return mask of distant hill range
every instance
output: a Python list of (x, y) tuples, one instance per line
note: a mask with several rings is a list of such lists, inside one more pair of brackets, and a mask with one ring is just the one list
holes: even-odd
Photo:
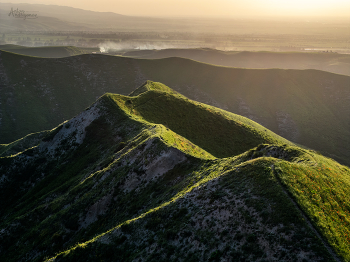
[(318, 150), (342, 163), (349, 165), (350, 153), (350, 77), (316, 70), (252, 69), (244, 69), (215, 66), (181, 58), (171, 58), (155, 60), (136, 59), (103, 55), (84, 55), (57, 59), (37, 58), (10, 53), (4, 51), (0, 52), (0, 104), (0, 143), (9, 143), (30, 133), (52, 128), (77, 114), (106, 92), (118, 93), (127, 95), (148, 79), (164, 83), (175, 90), (192, 99), (219, 107), (250, 118), (276, 133), (294, 142)]
[[(305, 52), (250, 52), (246, 51), (242, 52), (227, 51), (223, 51), (207, 48), (196, 48), (194, 49), (173, 49), (151, 50), (111, 50), (110, 55), (115, 54), (133, 58), (152, 59), (158, 59), (174, 57), (186, 58), (205, 63), (215, 65), (244, 68), (265, 69), (277, 68), (284, 69), (315, 69), (345, 75), (350, 75), (350, 55), (346, 54), (341, 54), (330, 52), (315, 52), (311, 53)], [(9, 51), (15, 53), (31, 56), (44, 57), (65, 57), (92, 52), (92, 50), (71, 46), (54, 46), (30, 47), (8, 44), (6, 45), (0, 45), (0, 50)]]
[(250, 52), (246, 51), (242, 52), (230, 51), (223, 51), (206, 48), (198, 48), (196, 49), (173, 49), (151, 50), (137, 50), (124, 52), (122, 56), (147, 59), (155, 59), (173, 57), (179, 57), (191, 59), (202, 62), (217, 65), (233, 67), (248, 68), (270, 68), (293, 69), (316, 69), (346, 75), (350, 75), (350, 54), (341, 54), (330, 52)]
[(127, 96), (107, 93), (86, 109), (53, 129), (29, 135), (13, 143), (0, 146), (0, 261), (149, 261), (218, 261), (222, 260), (269, 261), (349, 261), (350, 169), (313, 151), (301, 148), (251, 120), (224, 110), (188, 99), (163, 84), (148, 81)]
[(9, 44), (5, 44), (7, 45), (0, 45), (0, 50), (8, 51), (13, 53), (25, 55), (29, 56), (42, 57), (51, 58), (68, 57), (73, 55), (77, 55), (86, 53), (87, 52), (79, 48), (71, 46), (54, 46), (32, 47), (27, 47)]

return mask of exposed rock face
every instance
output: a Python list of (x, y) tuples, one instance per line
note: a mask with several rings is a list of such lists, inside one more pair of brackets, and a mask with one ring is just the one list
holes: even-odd
[(106, 213), (111, 203), (113, 192), (105, 196), (92, 205), (88, 210), (85, 216), (80, 222), (81, 227), (85, 228), (98, 220), (98, 216), (103, 215)]
[[(136, 174), (136, 172), (129, 173), (126, 177), (124, 184), (121, 188), (124, 192), (129, 192), (136, 189), (137, 192), (142, 188), (146, 187), (150, 183), (158, 180), (167, 172), (172, 169), (178, 164), (183, 162), (187, 160), (186, 155), (182, 152), (176, 149), (172, 148), (168, 148), (162, 151), (157, 155), (151, 155), (148, 150), (151, 149), (151, 145), (155, 142), (157, 143), (160, 140), (158, 139), (151, 139), (146, 142), (146, 145), (143, 150), (139, 150), (136, 155), (132, 156), (130, 159), (131, 163), (138, 165), (142, 164), (141, 165)], [(145, 159), (148, 159), (147, 164)]]
[(101, 106), (99, 101), (98, 101), (92, 105), (92, 106), (75, 117), (69, 121), (65, 122), (58, 132), (53, 138), (53, 139), (46, 142), (40, 144), (39, 148), (42, 152), (45, 151), (52, 157), (56, 150), (64, 144), (67, 146), (67, 142), (69, 142), (69, 146), (76, 146), (82, 144), (86, 134), (86, 127), (88, 126), (95, 120), (100, 116), (100, 106)]

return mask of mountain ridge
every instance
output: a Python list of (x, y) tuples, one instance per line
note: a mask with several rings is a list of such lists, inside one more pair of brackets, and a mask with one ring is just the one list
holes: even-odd
[[(84, 55), (67, 58), (51, 59), (36, 58), (12, 54), (2, 51), (0, 69), (1, 78), (0, 133), (0, 143), (8, 143), (27, 134), (54, 127), (63, 121), (72, 117), (85, 108), (103, 94), (107, 92), (128, 95), (148, 79), (163, 83), (180, 93), (194, 100), (215, 106), (252, 119), (285, 138), (317, 150), (349, 166), (348, 158), (350, 145), (349, 136), (349, 105), (350, 91), (348, 85), (350, 77), (314, 70), (247, 69), (214, 66), (180, 58), (170, 58), (158, 60), (149, 60), (101, 55)], [(39, 68), (45, 68), (44, 72)]]
[[(260, 261), (264, 260), (295, 261), (306, 259), (316, 261), (339, 261), (338, 255), (345, 261), (349, 261), (350, 255), (348, 251), (350, 227), (348, 223), (350, 172), (348, 168), (311, 150), (284, 143), (285, 139), (271, 140), (272, 144), (261, 144), (262, 139), (251, 144), (249, 149), (227, 158), (217, 158), (161, 123), (150, 122), (144, 119), (140, 107), (137, 112), (130, 110), (129, 100), (135, 103), (151, 96), (158, 102), (159, 93), (166, 93), (177, 101), (181, 98), (184, 103), (193, 103), (198, 107), (214, 108), (188, 99), (175, 92), (164, 91), (164, 85), (148, 82), (142, 88), (143, 92), (133, 97), (109, 94), (103, 96), (83, 112), (52, 130), (44, 133), (37, 143), (29, 143), (24, 151), (17, 140), (18, 153), (0, 157), (0, 198), (5, 200), (0, 208), (0, 258), (10, 261), (24, 260), (37, 261), (93, 261), (97, 258), (104, 261), (161, 260), (191, 260), (202, 261), (234, 258)], [(245, 136), (236, 130), (232, 128), (232, 135)], [(152, 114), (161, 114), (156, 108), (151, 108)], [(334, 249), (337, 255), (327, 252), (327, 244), (330, 251)], [(222, 117), (214, 112), (216, 122)], [(309, 225), (303, 216), (303, 212), (309, 220)], [(249, 135), (260, 134), (257, 130)], [(250, 128), (257, 129), (258, 123)], [(214, 135), (208, 133), (208, 139)], [(313, 231), (313, 226), (320, 236)]]

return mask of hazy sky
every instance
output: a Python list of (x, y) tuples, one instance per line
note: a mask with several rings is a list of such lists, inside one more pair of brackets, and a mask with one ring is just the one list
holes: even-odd
[(155, 16), (222, 16), (224, 17), (259, 16), (333, 16), (350, 17), (350, 0), (0, 0), (0, 2), (23, 3), (33, 3), (52, 4), (69, 6), (96, 11), (109, 11), (121, 14), (130, 15)]

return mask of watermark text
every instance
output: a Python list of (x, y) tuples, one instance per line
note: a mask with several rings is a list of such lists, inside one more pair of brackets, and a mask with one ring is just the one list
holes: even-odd
[(27, 12), (23, 10), (15, 9), (11, 8), (11, 10), (9, 14), (7, 15), (12, 16), (16, 18), (21, 18), (25, 20), (28, 19), (34, 19), (38, 18), (37, 14), (29, 13), (25, 13)]

